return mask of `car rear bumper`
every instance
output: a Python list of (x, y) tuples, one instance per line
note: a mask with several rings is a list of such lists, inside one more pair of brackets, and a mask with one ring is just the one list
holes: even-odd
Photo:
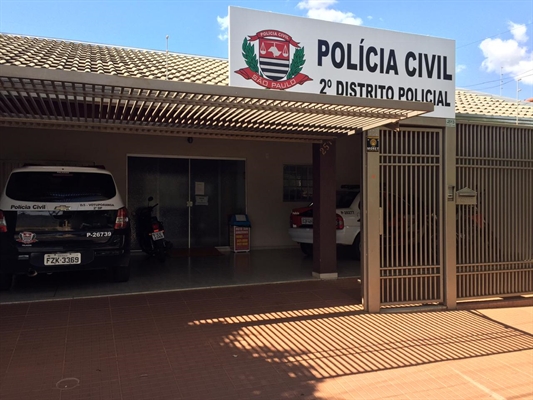
[[(87, 250), (83, 250), (82, 257), (82, 263), (78, 264), (52, 265), (44, 265), (44, 255), (50, 253), (36, 253), (17, 255), (0, 255), (0, 273), (25, 274), (32, 271), (47, 273), (54, 272), (74, 271), (100, 269), (108, 269), (117, 266), (123, 266), (128, 265), (130, 256), (130, 250), (122, 250), (110, 250), (103, 252), (95, 252), (91, 255)], [(70, 250), (71, 253), (75, 253), (75, 250)]]
[[(340, 245), (352, 245), (355, 238), (360, 232), (360, 227), (345, 227), (344, 229), (336, 230), (336, 243)], [(313, 228), (289, 228), (289, 235), (292, 240), (298, 243), (313, 243)]]
[[(25, 274), (32, 271), (41, 272), (56, 272), (101, 269), (107, 269), (116, 266), (125, 266), (129, 264), (130, 250), (130, 237), (129, 230), (123, 234), (115, 234), (109, 242), (99, 245), (91, 245), (83, 244), (78, 246), (72, 243), (64, 244), (57, 242), (48, 244), (48, 246), (22, 247), (18, 246), (13, 242), (8, 242), (5, 236), (0, 235), (0, 273)], [(66, 254), (64, 253), (77, 254), (81, 257), (79, 264), (71, 264), (45, 265), (45, 255), (50, 254)]]
[(289, 235), (291, 239), (292, 240), (298, 243), (313, 243), (313, 229), (307, 228), (289, 228)]

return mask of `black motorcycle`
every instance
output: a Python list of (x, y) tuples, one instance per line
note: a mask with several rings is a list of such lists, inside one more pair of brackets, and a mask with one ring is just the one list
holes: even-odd
[(165, 261), (170, 243), (165, 240), (164, 228), (163, 224), (156, 216), (152, 215), (153, 210), (158, 206), (158, 202), (154, 205), (149, 205), (153, 198), (151, 195), (148, 199), (148, 205), (144, 207), (140, 207), (136, 212), (136, 231), (138, 242), (142, 250), (149, 255), (154, 256), (161, 262)]

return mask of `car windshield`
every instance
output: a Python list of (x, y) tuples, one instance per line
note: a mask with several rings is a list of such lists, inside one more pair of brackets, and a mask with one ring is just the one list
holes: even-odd
[(357, 195), (358, 195), (359, 191), (338, 191), (336, 195), (336, 208), (349, 208)]
[(13, 200), (33, 202), (63, 202), (98, 201), (107, 200), (115, 197), (116, 193), (115, 185), (113, 179), (110, 174), (80, 172), (60, 173), (45, 171), (34, 171), (30, 172), (18, 172), (12, 173), (6, 188), (6, 195)]

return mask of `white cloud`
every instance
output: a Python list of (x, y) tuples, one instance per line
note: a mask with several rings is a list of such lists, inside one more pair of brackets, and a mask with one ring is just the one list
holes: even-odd
[(522, 82), (533, 85), (533, 52), (527, 48), (526, 42), (527, 40), (527, 30), (526, 25), (517, 24), (509, 21), (509, 28), (514, 38), (508, 40), (496, 39), (485, 39), (479, 46), (482, 51), (485, 58), (480, 66), (488, 72), (502, 73), (510, 76), (515, 79), (522, 78)]
[(456, 73), (460, 73), (461, 72), (467, 68), (467, 66), (463, 64), (460, 64), (456, 66)]
[(338, 1), (334, 0), (302, 0), (297, 5), (298, 9), (307, 10), (307, 17), (315, 19), (324, 20), (332, 22), (337, 22), (355, 25), (362, 25), (363, 21), (361, 18), (357, 17), (351, 12), (345, 12), (331, 8)]
[(217, 21), (219, 25), (221, 32), (218, 36), (219, 39), (223, 41), (228, 39), (228, 38), (229, 16), (221, 17), (217, 16)]
[(529, 39), (528, 38), (526, 34), (527, 29), (526, 25), (522, 24), (518, 24), (511, 22), (509, 22), (509, 24), (510, 30), (514, 38), (517, 42), (525, 42)]
[(314, 9), (327, 8), (337, 3), (337, 0), (302, 0), (302, 1), (298, 3), (297, 7), (301, 9)]

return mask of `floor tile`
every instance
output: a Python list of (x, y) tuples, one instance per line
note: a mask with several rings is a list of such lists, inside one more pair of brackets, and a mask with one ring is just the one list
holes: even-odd
[(113, 322), (113, 326), (114, 336), (116, 340), (125, 339), (137, 339), (135, 338), (143, 339), (143, 338), (147, 340), (159, 334), (155, 323), (153, 319), (136, 319), (132, 320), (121, 321), (117, 322)]
[(95, 324), (93, 325), (86, 325), (70, 326), (67, 333), (65, 351), (65, 361), (70, 362), (78, 360), (90, 360), (103, 358), (116, 357), (116, 346), (113, 334), (113, 329), (111, 324)]
[(3, 393), (0, 388), (0, 398), (3, 400), (60, 400), (61, 393), (58, 389), (52, 388), (54, 389), (40, 390), (35, 391), (30, 389), (26, 389), (16, 392), (9, 392)]
[(40, 367), (55, 364), (60, 364), (64, 361), (65, 353), (65, 344), (51, 345), (28, 345), (24, 346), (18, 345), (14, 351), (13, 356), (8, 371), (13, 369), (22, 368), (26, 366), (33, 367)]
[(112, 321), (114, 323), (132, 320), (152, 319), (152, 315), (150, 307), (147, 305), (143, 305), (141, 306), (119, 307), (115, 307), (111, 309)]
[(111, 308), (120, 307), (144, 306), (148, 305), (147, 297), (143, 294), (137, 294), (133, 295), (127, 295), (113, 296), (109, 297), (110, 305)]
[(117, 359), (119, 374), (121, 379), (134, 378), (141, 378), (147, 376), (155, 376), (164, 373), (171, 373), (172, 369), (163, 350), (157, 351), (141, 351), (123, 356), (119, 356)]
[(120, 384), (119, 380), (109, 381), (87, 384), (82, 381), (79, 386), (72, 389), (61, 391), (61, 400), (123, 400)]
[(14, 350), (12, 349), (0, 349), (0, 376), (1, 376), (7, 371), (8, 367), (10, 364)]
[(168, 316), (160, 317), (154, 317), (154, 321), (156, 325), (157, 329), (160, 334), (168, 334), (177, 333), (189, 329), (195, 325), (194, 322), (195, 318), (190, 314), (183, 314), (181, 315)]
[(181, 393), (172, 374), (159, 374), (147, 374), (139, 377), (131, 378), (125, 378), (120, 380), (123, 398), (123, 399), (140, 400), (152, 400), (156, 399), (161, 400), (171, 400), (184, 398)]
[[(180, 370), (175, 372), (176, 380), (180, 391), (185, 399), (215, 399), (224, 395), (235, 395), (233, 384), (229, 376), (221, 366), (205, 366), (203, 367), (193, 367), (185, 371)], [(237, 400), (240, 397), (232, 397)]]
[(17, 347), (30, 347), (43, 348), (49, 346), (53, 347), (58, 346), (64, 346), (66, 341), (67, 327), (47, 328), (38, 327), (35, 329), (21, 331), (17, 343)]
[(54, 301), (35, 302), (31, 303), (27, 313), (28, 315), (37, 314), (62, 313), (70, 311), (71, 300), (52, 300)]
[(68, 324), (69, 315), (69, 311), (65, 311), (63, 312), (55, 313), (29, 314), (25, 317), (24, 324), (22, 329), (25, 330), (38, 329), (42, 329), (60, 327), (66, 327)]
[(15, 304), (0, 304), (0, 319), (5, 317), (9, 317), (22, 315), (26, 315), (30, 305), (30, 303), (17, 303)]
[(0, 334), (11, 331), (20, 331), (23, 327), (26, 316), (24, 315), (16, 315), (12, 316), (0, 317)]
[(16, 366), (10, 366), (2, 382), (0, 397), (3, 400), (2, 395), (21, 393), (19, 398), (24, 399), (28, 392), (40, 392), (44, 391), (57, 390), (56, 384), (62, 377), (63, 363), (38, 363), (32, 362), (24, 364), (20, 363)]
[(246, 364), (237, 366), (232, 366), (224, 365), (224, 369), (236, 389), (245, 388), (252, 388), (283, 383), (282, 379), (274, 368), (266, 363), (260, 361), (255, 363), (253, 361)]
[(147, 301), (151, 305), (157, 304), (174, 303), (180, 303), (184, 305), (185, 301), (182, 296), (182, 291), (175, 290), (177, 291), (172, 291), (146, 294)]
[(69, 317), (69, 326), (76, 325), (87, 325), (94, 324), (111, 323), (111, 310), (108, 308), (89, 308), (87, 309), (83, 308), (81, 309), (73, 310), (71, 309)]
[(110, 308), (110, 302), (109, 297), (96, 297), (92, 298), (75, 299), (71, 300), (71, 306), (70, 308), (71, 312), (76, 311), (98, 309), (106, 309)]
[(165, 349), (166, 356), (174, 372), (185, 371), (194, 368), (196, 369), (204, 367), (222, 365), (222, 361), (214, 351), (211, 346), (209, 344), (202, 346), (184, 346), (171, 349)]
[(69, 325), (67, 333), (67, 343), (81, 344), (95, 340), (100, 340), (105, 339), (114, 340), (114, 327), (112, 323), (95, 323), (97, 324), (79, 325)]
[(72, 377), (80, 380), (80, 384), (85, 385), (118, 380), (118, 363), (116, 357), (102, 358), (93, 358), (89, 359), (81, 357), (73, 361), (65, 362), (63, 372), (63, 379)]
[(188, 306), (186, 302), (180, 301), (181, 302), (159, 303), (151, 304), (150, 307), (153, 317), (156, 318), (166, 317), (170, 318), (181, 315), (189, 315), (191, 311)]

